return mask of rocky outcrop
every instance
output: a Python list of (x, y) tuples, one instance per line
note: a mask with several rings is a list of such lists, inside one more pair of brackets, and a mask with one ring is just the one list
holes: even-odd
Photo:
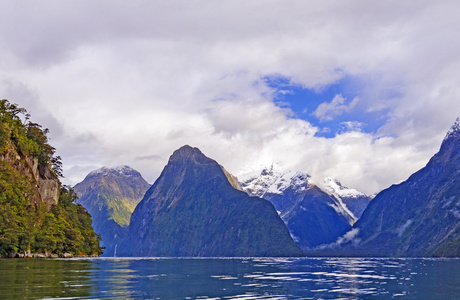
[(91, 217), (83, 207), (74, 203), (76, 199), (73, 190), (61, 184), (58, 177), (62, 175), (62, 165), (61, 158), (55, 155), (55, 148), (48, 143), (48, 129), (42, 129), (41, 125), (30, 121), (30, 116), (24, 108), (3, 99), (0, 103), (0, 256), (7, 257), (19, 255), (29, 256), (25, 253), (35, 253), (39, 257), (53, 256), (57, 254), (70, 253), (74, 255), (99, 255), (102, 251), (99, 242), (100, 238), (94, 231), (91, 225)]
[(41, 202), (45, 202), (48, 208), (52, 205), (58, 203), (60, 188), (60, 182), (57, 176), (52, 171), (48, 164), (40, 164), (38, 158), (33, 156), (23, 156), (21, 155), (11, 147), (7, 147), (7, 151), (1, 154), (0, 155), (0, 161), (4, 161), (18, 172), (22, 176), (27, 176), (30, 180), (32, 184), (34, 193), (33, 200), (36, 203)]

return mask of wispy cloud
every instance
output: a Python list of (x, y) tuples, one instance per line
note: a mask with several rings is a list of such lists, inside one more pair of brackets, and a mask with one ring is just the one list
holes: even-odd
[(348, 121), (346, 122), (342, 122), (340, 123), (342, 131), (355, 131), (359, 132), (367, 125), (362, 122), (354, 121)]
[(336, 117), (351, 111), (355, 107), (359, 100), (357, 96), (351, 101), (347, 104), (345, 103), (347, 99), (340, 94), (337, 94), (331, 102), (327, 102), (321, 103), (313, 113), (314, 115), (322, 121), (328, 121), (332, 120)]

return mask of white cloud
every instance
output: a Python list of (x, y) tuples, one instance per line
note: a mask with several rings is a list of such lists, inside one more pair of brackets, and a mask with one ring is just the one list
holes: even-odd
[[(343, 184), (372, 193), (403, 179), (424, 165), (436, 151), (450, 125), (459, 114), (458, 101), (460, 97), (460, 40), (457, 36), (460, 21), (456, 14), (460, 9), (459, 1), (386, 1), (378, 3), (360, 0), (346, 1), (235, 1), (227, 2), (205, 1), (130, 2), (96, 1), (41, 1), (37, 3), (20, 0), (0, 3), (3, 16), (0, 22), (0, 95), (29, 109), (33, 119), (51, 129), (51, 142), (63, 159), (66, 182), (74, 184), (83, 179), (86, 173), (102, 165), (128, 164), (137, 169), (152, 183), (158, 176), (173, 151), (184, 144), (195, 145), (235, 174), (245, 167), (280, 159), (289, 167), (308, 172), (317, 177), (336, 176)], [(288, 108), (280, 108), (273, 103), (273, 91), (260, 78), (275, 74), (284, 76), (305, 87), (320, 90), (346, 76), (355, 78), (354, 88), (359, 92), (359, 100), (336, 96), (331, 102), (320, 105), (315, 113), (325, 120), (353, 110), (380, 112), (386, 123), (376, 134), (360, 133), (361, 124), (347, 122), (348, 129), (331, 139), (316, 137), (318, 130), (307, 121), (296, 119)]]
[(335, 117), (351, 111), (356, 105), (359, 100), (360, 99), (356, 97), (351, 101), (347, 104), (345, 104), (346, 99), (341, 94), (337, 94), (330, 103), (325, 102), (321, 103), (313, 113), (314, 115), (322, 121), (329, 121), (334, 119)]
[(317, 248), (318, 250), (323, 249), (333, 249), (342, 245), (343, 244), (351, 244), (355, 246), (356, 246), (362, 241), (359, 237), (359, 230), (358, 228), (354, 228), (352, 229), (341, 236), (334, 242), (330, 244), (326, 244), (322, 245)]
[(342, 122), (340, 123), (341, 127), (342, 130), (347, 131), (358, 131), (358, 132), (362, 131), (365, 126), (366, 128), (366, 124), (362, 122), (354, 121), (345, 121), (347, 122)]

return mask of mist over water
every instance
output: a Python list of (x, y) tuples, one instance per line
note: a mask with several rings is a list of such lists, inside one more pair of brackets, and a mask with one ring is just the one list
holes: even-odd
[(460, 297), (460, 259), (387, 259), (365, 258), (253, 258), (223, 259), (205, 258), (201, 259), (183, 258), (95, 258), (87, 259), (0, 259), (0, 294), (2, 299), (44, 299), (49, 298), (74, 299), (95, 298), (118, 299), (279, 299), (352, 299), (375, 298), (452, 299)]

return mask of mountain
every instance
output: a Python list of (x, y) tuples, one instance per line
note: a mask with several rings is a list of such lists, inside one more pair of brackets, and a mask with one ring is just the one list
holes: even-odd
[(345, 187), (338, 181), (327, 176), (324, 181), (324, 187), (326, 192), (340, 200), (352, 214), (355, 220), (359, 219), (367, 206), (373, 198), (365, 194), (354, 189), (349, 188)]
[(302, 252), (293, 241), (285, 225), (270, 202), (256, 197), (249, 197), (245, 192), (238, 190), (237, 181), (215, 161), (205, 156), (199, 149), (188, 146), (184, 146), (174, 152), (160, 176), (148, 191), (133, 213), (129, 229), (129, 237), (124, 249), (124, 255), (133, 256), (205, 257), (246, 257), (269, 256), (300, 256)]
[(272, 166), (263, 170), (259, 175), (245, 176), (246, 178), (240, 182), (241, 188), (250, 195), (262, 197), (272, 202), (276, 209), (287, 226), (291, 235), (299, 246), (306, 251), (310, 250), (321, 245), (335, 242), (339, 237), (351, 229), (351, 225), (355, 220), (352, 215), (341, 202), (340, 198), (336, 198), (324, 192), (316, 185), (312, 183), (309, 175), (304, 173), (289, 171), (283, 171), (278, 164), (272, 164)]
[(26, 110), (6, 100), (0, 100), (0, 257), (29, 257), (33, 256), (50, 257), (76, 255), (99, 255), (101, 251), (98, 237), (92, 227), (90, 215), (83, 207), (74, 203), (76, 197), (72, 190), (61, 184), (59, 178), (62, 174), (62, 164), (59, 156), (55, 156), (55, 149), (48, 142), (47, 129), (42, 129), (41, 125), (31, 122)]
[(83, 181), (77, 184), (74, 188), (79, 198), (77, 202), (86, 208), (92, 216), (94, 229), (96, 232), (100, 233), (102, 238), (101, 245), (105, 247), (104, 256), (112, 256), (116, 255), (116, 248), (120, 241), (126, 238), (127, 234), (127, 230), (130, 220), (132, 212), (150, 186), (144, 179), (139, 172), (127, 166), (120, 166), (122, 167), (112, 168), (103, 167), (97, 170), (90, 172)]
[(441, 145), (439, 152), (432, 157), (426, 166), (409, 177), (406, 181), (392, 186), (381, 192), (372, 200), (355, 226), (352, 242), (345, 247), (345, 254), (373, 256), (460, 256), (460, 116), (447, 134)]

